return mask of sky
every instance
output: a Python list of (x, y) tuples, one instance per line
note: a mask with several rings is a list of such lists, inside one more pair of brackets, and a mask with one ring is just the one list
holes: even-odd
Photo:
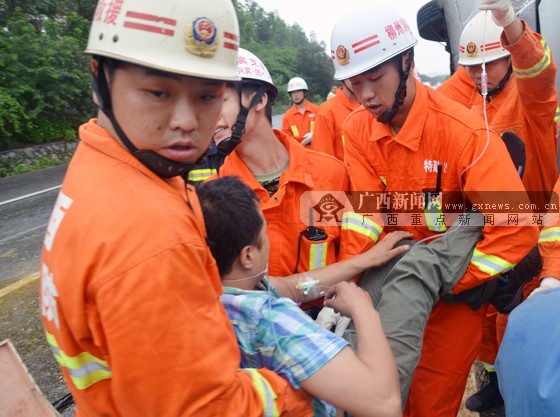
[[(304, 30), (308, 36), (314, 32), (318, 41), (323, 41), (328, 48), (330, 48), (330, 37), (332, 29), (341, 12), (345, 12), (350, 7), (358, 7), (365, 2), (373, 0), (255, 0), (265, 11), (270, 12), (276, 11), (283, 20), (289, 24), (298, 23)], [(418, 33), (416, 21), (416, 12), (430, 0), (393, 0), (392, 6), (405, 18), (419, 42), (415, 49), (415, 61), (417, 71), (421, 74), (449, 74), (449, 54), (445, 51), (444, 46), (432, 41), (428, 41), (421, 38)]]

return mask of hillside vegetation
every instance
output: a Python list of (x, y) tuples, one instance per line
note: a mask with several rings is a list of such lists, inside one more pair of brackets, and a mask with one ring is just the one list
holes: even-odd
[[(86, 46), (90, 22), (97, 2), (93, 0), (0, 0), (0, 151), (28, 145), (75, 138), (77, 126), (97, 113), (91, 99), (91, 80), (89, 70), (89, 57), (83, 53)], [(261, 58), (271, 73), (273, 79), (280, 91), (276, 104), (277, 111), (282, 112), (289, 106), (289, 98), (286, 92), (286, 84), (291, 77), (300, 76), (306, 80), (310, 89), (310, 99), (318, 103), (323, 101), (332, 85), (333, 67), (325, 52), (326, 46), (315, 39), (314, 34), (307, 35), (303, 27), (286, 23), (275, 13), (266, 12), (253, 0), (235, 1), (241, 32), (241, 46), (251, 51)]]

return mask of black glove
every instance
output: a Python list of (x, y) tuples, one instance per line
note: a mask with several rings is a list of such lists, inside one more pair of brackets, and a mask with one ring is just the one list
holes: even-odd
[(516, 307), (520, 304), (523, 298), (523, 286), (539, 274), (542, 268), (542, 262), (538, 248), (536, 245), (525, 258), (524, 258), (512, 269), (498, 277), (495, 292), (490, 300), (498, 312), (504, 314), (508, 314)]

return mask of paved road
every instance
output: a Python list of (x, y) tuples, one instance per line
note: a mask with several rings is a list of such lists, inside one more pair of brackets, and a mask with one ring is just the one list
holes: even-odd
[(273, 115), (272, 118), (272, 124), (273, 128), (280, 129), (282, 124), (283, 113), (279, 115)]
[(48, 220), (67, 166), (67, 164), (40, 171), (0, 179), (0, 240), (0, 289), (5, 287), (39, 270), (39, 259), (42, 241)]

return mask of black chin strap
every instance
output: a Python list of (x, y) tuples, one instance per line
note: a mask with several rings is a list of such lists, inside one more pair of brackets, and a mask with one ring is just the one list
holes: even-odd
[(392, 107), (381, 114), (376, 120), (382, 123), (390, 123), (393, 119), (397, 113), (399, 108), (403, 105), (407, 92), (407, 88), (406, 84), (412, 65), (414, 54), (413, 47), (409, 50), (410, 52), (409, 61), (405, 70), (402, 69), (403, 56), (406, 52), (401, 53), (396, 57), (396, 61), (399, 69), (400, 75), (400, 82), (395, 94), (395, 99), (394, 103)]
[[(511, 76), (513, 71), (512, 65), (511, 62), (506, 73), (504, 76), (500, 81), (496, 87), (487, 91), (487, 101), (488, 99), (489, 101), (492, 96), (496, 95), (504, 89), (505, 85), (509, 80)], [(483, 93), (482, 92), (480, 88), (478, 90), (481, 95)]]
[(100, 108), (110, 121), (118, 137), (131, 154), (139, 160), (145, 166), (161, 178), (169, 178), (186, 174), (197, 166), (203, 163), (205, 159), (205, 154), (195, 162), (177, 162), (164, 157), (150, 150), (140, 150), (133, 144), (125, 133), (113, 114), (111, 95), (105, 72), (104, 65), (113, 66), (113, 61), (99, 57), (97, 78), (94, 73), (92, 80), (92, 87), (98, 98)]
[(237, 147), (241, 141), (241, 138), (245, 131), (245, 125), (250, 109), (254, 107), (259, 102), (266, 92), (266, 88), (263, 84), (257, 91), (253, 97), (248, 107), (243, 106), (242, 101), (242, 87), (238, 87), (237, 91), (240, 98), (240, 110), (236, 119), (236, 121), (232, 127), (232, 135), (229, 137), (221, 141), (217, 146), (218, 151), (225, 156), (229, 155)]

